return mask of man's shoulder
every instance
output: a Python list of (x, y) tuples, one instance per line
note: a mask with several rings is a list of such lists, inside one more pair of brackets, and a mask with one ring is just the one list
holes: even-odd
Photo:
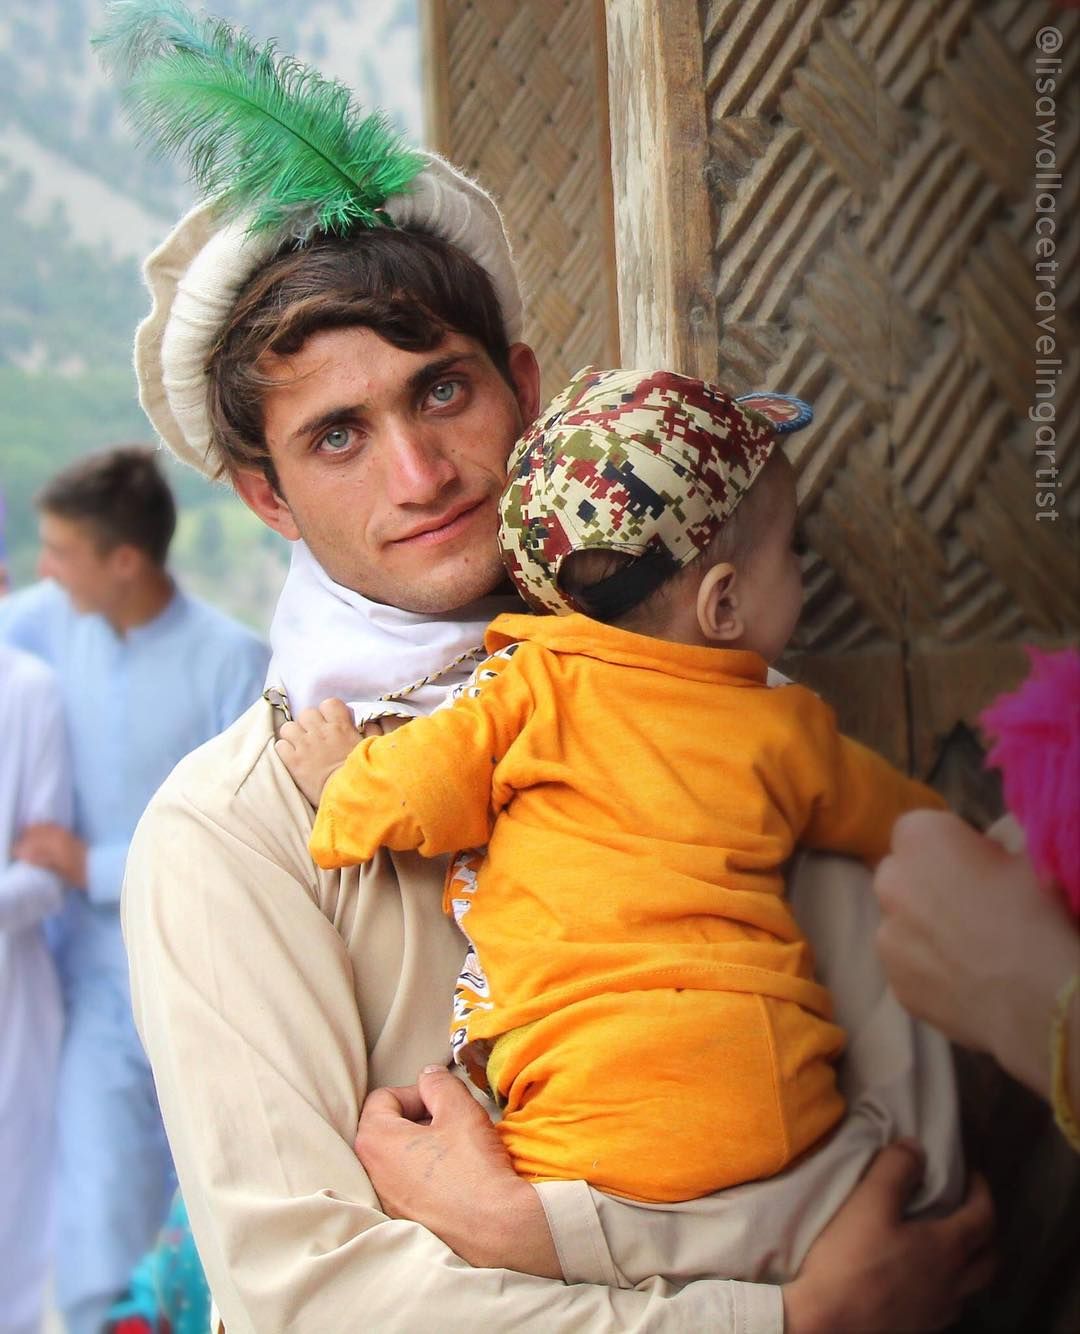
[(268, 858), (306, 882), (311, 880), (315, 871), (306, 847), (312, 824), (312, 812), (274, 752), (274, 717), (272, 707), (261, 698), (222, 732), (190, 752), (175, 767), (151, 799), (140, 820), (132, 846), (140, 863), (166, 845), (177, 849), (177, 858), (194, 860), (257, 856)]
[(240, 796), (257, 777), (262, 766), (268, 763), (273, 752), (274, 731), (272, 707), (261, 698), (221, 732), (194, 749), (177, 764), (151, 801), (149, 809), (176, 802), (192, 802), (198, 806), (208, 806)]

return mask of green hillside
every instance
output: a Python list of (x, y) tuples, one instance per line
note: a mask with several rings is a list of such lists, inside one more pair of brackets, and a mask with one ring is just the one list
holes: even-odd
[[(89, 48), (89, 36), (103, 9), (100, 0), (14, 0), (0, 24), (0, 486), (6, 498), (9, 565), (16, 586), (33, 579), (37, 526), (30, 499), (47, 477), (78, 455), (110, 443), (153, 439), (137, 400), (130, 353), (133, 330), (148, 308), (138, 263), (191, 199), (186, 183), (173, 165), (155, 160), (137, 146)], [(335, 77), (345, 77), (366, 105), (384, 104), (404, 128), (416, 138), (419, 124), (419, 42), (415, 0), (311, 0), (301, 7), (288, 0), (219, 0), (214, 11), (309, 59)], [(223, 487), (211, 485), (186, 468), (171, 470), (182, 506), (173, 564), (189, 586), (262, 629), (267, 623), (287, 559), (286, 545), (261, 526)]]

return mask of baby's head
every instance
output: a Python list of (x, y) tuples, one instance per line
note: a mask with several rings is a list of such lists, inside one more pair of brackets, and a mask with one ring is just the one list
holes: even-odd
[(685, 643), (754, 650), (770, 662), (781, 653), (795, 627), (801, 603), (801, 573), (794, 547), (795, 493), (792, 467), (776, 447), (777, 435), (804, 426), (812, 416), (807, 404), (781, 395), (755, 394), (736, 400), (702, 381), (666, 372), (588, 370), (580, 372), (519, 441), (511, 457), (509, 481), (503, 495), (500, 534), (505, 563), (520, 593), (537, 611), (580, 612), (638, 633)]

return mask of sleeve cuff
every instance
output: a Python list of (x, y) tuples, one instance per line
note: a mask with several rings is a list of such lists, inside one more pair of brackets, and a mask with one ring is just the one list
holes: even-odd
[(775, 1285), (760, 1283), (733, 1282), (731, 1286), (733, 1310), (732, 1328), (739, 1334), (783, 1334), (784, 1316), (782, 1288)]
[(540, 1182), (534, 1185), (545, 1213), (565, 1282), (569, 1284), (592, 1283), (615, 1287), (620, 1286), (619, 1276), (606, 1241), (588, 1183), (577, 1180)]
[[(543, 1206), (566, 1284), (598, 1284), (616, 1288), (629, 1286), (614, 1262), (601, 1225), (590, 1188), (584, 1181), (551, 1181), (534, 1184)], [(698, 1308), (703, 1328), (717, 1328), (728, 1334), (783, 1334), (784, 1322), (782, 1288), (771, 1284), (730, 1281), (698, 1281), (681, 1290), (682, 1314), (686, 1316), (685, 1304)], [(718, 1299), (723, 1310), (717, 1311)]]
[(92, 903), (102, 905), (119, 903), (128, 848), (126, 843), (121, 845), (111, 844), (88, 846), (87, 851), (87, 896)]

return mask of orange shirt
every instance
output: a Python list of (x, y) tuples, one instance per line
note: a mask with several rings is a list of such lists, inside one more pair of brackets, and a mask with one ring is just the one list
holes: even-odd
[(454, 706), (360, 745), (326, 787), (309, 846), (318, 865), (329, 868), (367, 860), (380, 845), (431, 855), (486, 843), (489, 848), (473, 894), (451, 889), (447, 901), (475, 947), (482, 968), (459, 1001), (469, 1040), (493, 1037), (599, 993), (664, 987), (747, 992), (796, 1003), (825, 1019), (832, 1013), (828, 994), (813, 978), (811, 953), (783, 897), (783, 868), (798, 843), (876, 860), (887, 852), (892, 824), (908, 808), (944, 805), (934, 792), (902, 775), (875, 753), (838, 733), (831, 709), (802, 686), (765, 687), (767, 664), (754, 653), (687, 646), (633, 634), (586, 618), (509, 615), (494, 620), (486, 636), (489, 658)]

